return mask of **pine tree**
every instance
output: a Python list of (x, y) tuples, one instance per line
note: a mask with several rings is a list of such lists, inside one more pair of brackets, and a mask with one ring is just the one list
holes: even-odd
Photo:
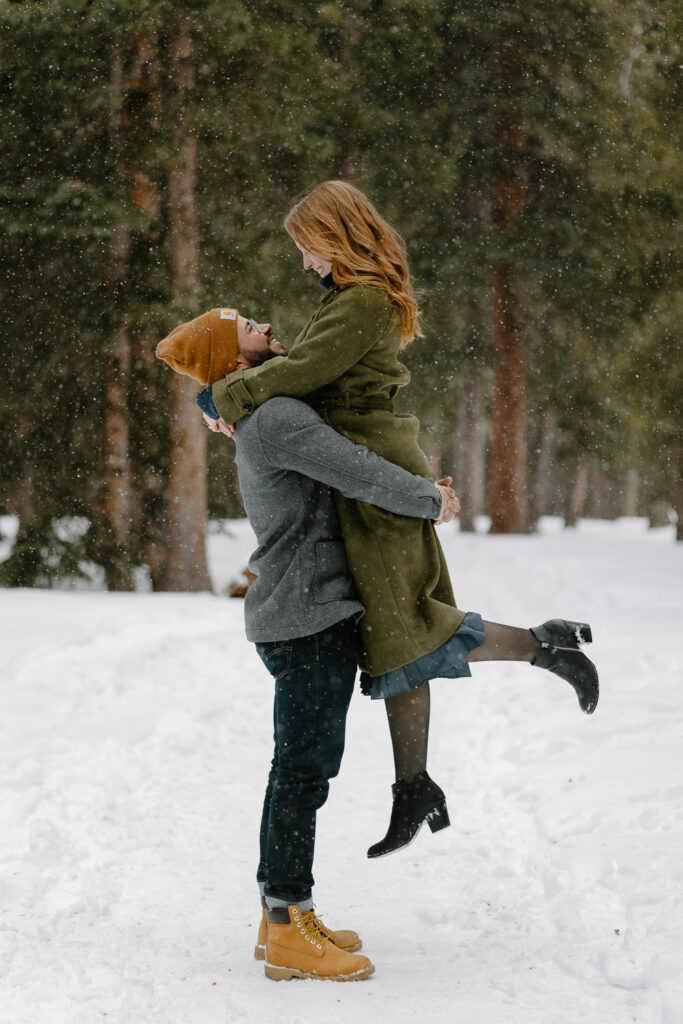
[(682, 115), (683, 75), (681, 71), (681, 40), (683, 16), (679, 8), (637, 2), (631, 13), (631, 35), (619, 82), (629, 111), (624, 128), (636, 160), (622, 180), (620, 196), (632, 239), (638, 239), (628, 250), (620, 270), (623, 316), (629, 328), (628, 339), (616, 362), (615, 383), (625, 397), (632, 441), (629, 456), (631, 466), (640, 465), (648, 513), (660, 505), (673, 507), (676, 519), (678, 540), (683, 540), (683, 414), (680, 397), (683, 390), (683, 348), (681, 330), (683, 319), (683, 293), (680, 282), (681, 255), (680, 236), (675, 229), (680, 219), (680, 199), (683, 187), (680, 152), (683, 130)]
[[(291, 342), (317, 297), (281, 224), (296, 195), (325, 177), (352, 176), (404, 235), (424, 307), (427, 338), (405, 352), (416, 381), (401, 403), (423, 417), (425, 448), (446, 472), (455, 458), (466, 528), (481, 509), (491, 402), (494, 425), (490, 454), (491, 514), (494, 530), (527, 529), (548, 509), (619, 511), (621, 481), (637, 467), (650, 503), (681, 502), (678, 305), (673, 295), (677, 256), (671, 233), (681, 189), (675, 139), (680, 132), (679, 15), (656, 4), (560, 0), (549, 19), (545, 4), (507, 0), (453, 6), (442, 0), (349, 0), (313, 8), (283, 0), (148, 4), (54, 1), (0, 4), (0, 129), (3, 135), (0, 250), (6, 367), (0, 383), (0, 427), (8, 443), (0, 477), (0, 503), (20, 516), (20, 537), (3, 571), (7, 583), (47, 583), (64, 572), (79, 572), (85, 557), (102, 567), (108, 587), (131, 586), (138, 562), (147, 565), (154, 587), (206, 586), (202, 528), (206, 505), (219, 516), (240, 512), (230, 449), (221, 437), (209, 441), (208, 482), (203, 469), (206, 435), (191, 392), (154, 359), (155, 343), (181, 319), (218, 304), (236, 304)], [(516, 402), (503, 401), (514, 379)]]

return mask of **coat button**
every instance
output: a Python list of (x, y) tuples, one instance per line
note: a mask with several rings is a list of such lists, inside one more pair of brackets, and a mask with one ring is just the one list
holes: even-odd
[(253, 409), (253, 403), (251, 402), (245, 402), (243, 405), (243, 410), (248, 413), (252, 411)]

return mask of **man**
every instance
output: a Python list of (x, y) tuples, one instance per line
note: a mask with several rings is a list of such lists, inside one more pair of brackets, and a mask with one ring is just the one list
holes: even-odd
[[(275, 680), (274, 715), (274, 754), (264, 801), (257, 878), (264, 907), (255, 956), (265, 959), (265, 974), (271, 978), (313, 977), (339, 981), (366, 979), (375, 969), (368, 958), (357, 953), (362, 944), (355, 931), (334, 932), (323, 926), (313, 910), (312, 895), (316, 813), (328, 796), (329, 780), (338, 774), (344, 747), (346, 715), (354, 685), (359, 647), (356, 623), (364, 611), (354, 592), (330, 488), (398, 514), (445, 521), (458, 511), (452, 490), (404, 471), (336, 433), (306, 404), (291, 398), (273, 398), (236, 425), (234, 432), (241, 492), (258, 544), (249, 564), (256, 577), (245, 598), (245, 632)], [(278, 352), (267, 325), (254, 323), (233, 310), (216, 309), (177, 329), (157, 347), (158, 356), (206, 386), (197, 399), (212, 428), (228, 432), (211, 400), (210, 384), (239, 365), (252, 364)]]

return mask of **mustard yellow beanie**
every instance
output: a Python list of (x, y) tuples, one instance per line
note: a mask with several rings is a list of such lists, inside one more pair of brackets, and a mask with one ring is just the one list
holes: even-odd
[(156, 349), (156, 355), (179, 373), (189, 375), (204, 386), (212, 384), (235, 370), (238, 356), (237, 310), (228, 308), (215, 308), (188, 322), (177, 327), (159, 343)]

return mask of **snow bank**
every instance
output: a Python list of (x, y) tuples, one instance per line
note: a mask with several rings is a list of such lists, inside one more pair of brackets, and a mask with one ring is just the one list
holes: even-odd
[[(332, 927), (357, 927), (378, 971), (369, 981), (350, 985), (269, 982), (252, 956), (259, 910), (254, 878), (260, 805), (270, 752), (271, 682), (242, 633), (242, 603), (216, 596), (1, 590), (0, 779), (0, 1020), (5, 1024), (198, 1024), (339, 1022), (489, 1024), (680, 1024), (683, 1020), (683, 651), (679, 625), (683, 552), (668, 530), (646, 531), (641, 522), (583, 523), (571, 532), (548, 520), (540, 537), (494, 537), (441, 531), (460, 604), (494, 619), (530, 626), (552, 616), (585, 617), (593, 626), (603, 697), (594, 717), (582, 716), (571, 688), (554, 677), (522, 665), (476, 665), (473, 680), (435, 682), (429, 769), (447, 792), (453, 827), (434, 836), (424, 829), (412, 847), (386, 859), (366, 860), (365, 848), (383, 835), (388, 821), (392, 762), (383, 708), (356, 695), (351, 708), (346, 759), (319, 821), (315, 900)], [(210, 561), (217, 591), (242, 570), (252, 539), (246, 522), (210, 537)]]

